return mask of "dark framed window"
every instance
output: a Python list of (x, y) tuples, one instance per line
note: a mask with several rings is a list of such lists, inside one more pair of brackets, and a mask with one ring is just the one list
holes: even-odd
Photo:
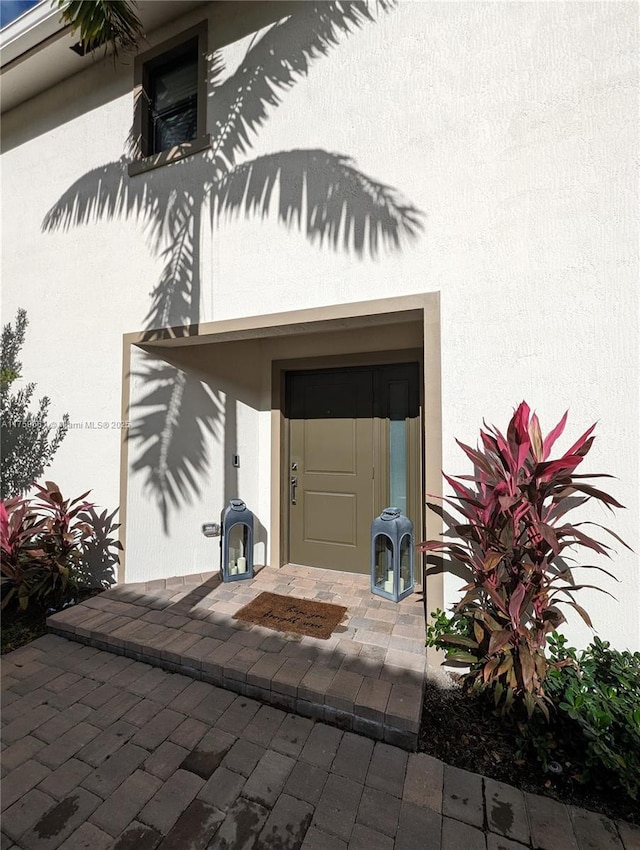
[(157, 154), (198, 138), (198, 39), (192, 39), (169, 54), (146, 64), (144, 90), (148, 98), (147, 121), (147, 155)]
[(210, 143), (206, 131), (206, 72), (207, 22), (202, 24), (144, 53), (135, 59), (135, 101), (134, 136), (136, 141), (137, 159), (129, 165), (129, 174), (135, 174), (182, 158), (205, 148)]

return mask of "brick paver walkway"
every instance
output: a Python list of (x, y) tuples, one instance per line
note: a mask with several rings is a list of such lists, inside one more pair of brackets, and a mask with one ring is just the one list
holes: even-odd
[[(263, 568), (252, 581), (221, 584), (217, 574), (190, 576), (120, 586), (48, 619), (51, 631), (176, 672), (180, 672), (289, 711), (328, 722), (410, 750), (416, 750), (422, 704), (426, 662), (423, 601), (417, 592), (397, 605), (371, 594), (369, 576), (299, 566), (276, 569)], [(233, 619), (233, 615), (263, 590), (346, 606), (348, 615), (328, 640), (285, 634)]]
[(539, 797), (446, 765), (426, 755), (414, 753), (280, 709), (226, 689), (54, 635), (48, 635), (3, 658), (2, 767), (2, 850), (205, 850), (448, 850), (638, 850), (640, 831), (635, 827)]

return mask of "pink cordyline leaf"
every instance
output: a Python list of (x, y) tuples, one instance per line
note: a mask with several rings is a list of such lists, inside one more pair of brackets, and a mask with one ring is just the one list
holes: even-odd
[(591, 448), (595, 440), (595, 436), (590, 436), (581, 448), (576, 449), (574, 453), (583, 457), (585, 457)]
[(471, 565), (473, 564), (473, 559), (469, 552), (461, 547), (454, 544), (447, 544), (447, 548), (450, 555), (455, 559), (463, 563)]
[(574, 491), (579, 491), (584, 493), (603, 502), (608, 507), (624, 508), (624, 506), (615, 499), (606, 493), (587, 484), (579, 484), (573, 483), (570, 488)]
[[(557, 535), (564, 535), (576, 538), (575, 542), (579, 542), (583, 545), (605, 556), (610, 557), (609, 551), (611, 547), (601, 543), (578, 530), (575, 526), (570, 525), (566, 525), (556, 529)], [(567, 545), (571, 545), (570, 540)]]
[(544, 521), (550, 524), (557, 521), (572, 510), (576, 508), (580, 507), (588, 501), (588, 497), (573, 497), (572, 501), (569, 501), (569, 497), (572, 491), (571, 488), (566, 488), (555, 494), (551, 503), (544, 512)]
[(492, 435), (485, 431), (481, 430), (480, 433), (481, 439), (485, 448), (487, 452), (498, 458), (500, 453), (498, 445), (496, 440)]
[(483, 588), (491, 597), (493, 601), (498, 608), (504, 615), (508, 615), (507, 606), (504, 599), (500, 596), (492, 585), (488, 582), (483, 582)]
[(518, 469), (522, 469), (524, 466), (526, 460), (530, 453), (531, 449), (531, 444), (529, 439), (527, 438), (526, 442), (519, 445), (517, 459)]
[(541, 432), (539, 420), (536, 413), (533, 413), (529, 426), (529, 435), (534, 459), (536, 462), (540, 462), (545, 459), (543, 456), (543, 440)]
[[(592, 569), (603, 573), (613, 580), (618, 582), (621, 580), (612, 573), (599, 565), (591, 564), (584, 564), (580, 563), (580, 569)], [(553, 577), (550, 582), (553, 582), (557, 579), (564, 580), (575, 586), (575, 581), (572, 574), (570, 578), (564, 576), (566, 571)]]
[(70, 506), (72, 506), (81, 501), (85, 499), (91, 492), (91, 490), (89, 490), (74, 499), (70, 502)]
[(460, 504), (457, 503), (448, 498), (443, 497), (442, 502), (450, 507), (472, 522), (478, 519), (478, 515), (477, 510), (472, 506), (468, 505), (462, 499)]
[(518, 628), (520, 620), (521, 610), (522, 603), (526, 594), (526, 589), (524, 584), (519, 584), (512, 593), (508, 608), (509, 615), (514, 629)]
[[(437, 499), (449, 505), (453, 509), (464, 516), (468, 520), (470, 517), (465, 509), (465, 505), (456, 503), (447, 498), (432, 494), (426, 494), (430, 498)], [(441, 517), (445, 522), (449, 521), (445, 514), (443, 507), (431, 503), (427, 503), (427, 506)]]
[(491, 517), (493, 510), (493, 506), (489, 505), (480, 513), (479, 518), (482, 525), (486, 526), (490, 524)]
[(574, 608), (582, 618), (587, 625), (593, 630), (593, 625), (590, 617), (584, 608), (574, 601), (569, 601), (564, 603), (567, 604)]
[(519, 497), (516, 495), (510, 495), (506, 494), (504, 495), (500, 495), (498, 499), (502, 512), (506, 513), (519, 501)]
[(554, 554), (555, 555), (559, 554), (560, 550), (557, 537), (556, 530), (544, 523), (537, 523), (535, 527), (543, 538), (551, 548)]
[(517, 469), (522, 468), (531, 446), (528, 428), (530, 413), (530, 407), (523, 401), (516, 410), (508, 427), (507, 434), (508, 441), (510, 446), (516, 446), (515, 455), (511, 449), (511, 452), (517, 462)]
[(492, 475), (493, 471), (483, 455), (478, 451), (474, 450), (470, 447), (456, 439), (456, 442), (475, 465), (488, 475)]
[(510, 441), (514, 441), (519, 444), (529, 440), (528, 429), (529, 420), (531, 412), (527, 403), (523, 400), (515, 411), (509, 424), (507, 432), (507, 436)]
[(497, 566), (504, 556), (504, 553), (490, 550), (483, 559), (479, 558), (482, 571), (488, 572), (492, 570)]
[[(432, 511), (438, 515), (442, 519), (446, 521), (445, 513), (444, 508), (440, 505), (434, 504), (436, 503), (427, 502), (427, 507)], [(440, 498), (432, 495), (433, 494), (428, 494), (429, 498)]]
[(606, 478), (615, 479), (616, 476), (609, 474), (603, 474), (589, 473), (579, 474), (577, 473), (572, 476), (575, 479), (585, 479)]
[(494, 630), (491, 635), (487, 652), (488, 655), (492, 655), (501, 650), (510, 642), (513, 632), (509, 630), (504, 630), (502, 629), (497, 631)]
[(444, 499), (445, 504), (457, 509), (467, 522), (463, 525), (470, 525), (475, 528), (480, 522), (480, 513), (473, 507), (464, 505), (456, 506), (455, 503), (447, 499)]
[(543, 460), (547, 459), (552, 448), (557, 439), (561, 436), (564, 431), (566, 425), (568, 414), (568, 409), (558, 423), (549, 433), (543, 442)]
[(612, 536), (626, 548), (633, 553), (633, 550), (626, 542), (610, 529), (598, 523), (591, 521), (583, 521), (583, 522), (574, 524), (573, 527), (576, 528), (583, 525), (592, 525), (606, 532)]
[(549, 482), (555, 473), (562, 472), (571, 471), (577, 467), (583, 460), (581, 456), (574, 454), (570, 455), (568, 454), (562, 458), (552, 461), (544, 462), (537, 465), (534, 471), (535, 477), (541, 480)]
[(443, 473), (444, 478), (455, 491), (458, 497), (459, 498), (474, 506), (481, 507), (480, 503), (477, 500), (477, 494), (468, 488), (456, 481), (456, 479)]
[(9, 538), (9, 520), (6, 508), (4, 503), (0, 501), (0, 542), (3, 548), (9, 549), (10, 545)]
[(496, 439), (499, 449), (499, 457), (503, 462), (507, 471), (514, 475), (518, 472), (517, 459), (512, 453), (508, 443), (500, 432), (496, 430)]
[(519, 658), (525, 692), (529, 693), (534, 690), (533, 677), (534, 679), (535, 669), (533, 659), (529, 647), (521, 644), (519, 647)]
[(538, 615), (541, 620), (548, 622), (555, 628), (567, 620), (559, 610), (552, 608), (544, 608)]
[(447, 547), (449, 545), (444, 541), (431, 540), (429, 541), (425, 541), (419, 544), (417, 548), (419, 552), (438, 551), (442, 549), (443, 547)]
[(516, 508), (513, 513), (513, 519), (514, 527), (519, 528), (522, 522), (527, 515), (527, 514), (531, 514), (531, 521), (536, 521), (536, 516), (531, 505), (527, 503), (523, 503)]
[[(556, 595), (563, 592), (573, 600), (572, 593), (578, 590), (585, 589), (594, 589), (604, 593), (614, 599), (616, 598), (609, 592), (600, 587), (589, 584), (580, 584), (578, 585), (573, 585), (569, 587), (556, 587), (549, 598), (550, 600), (555, 599)], [(558, 604), (566, 604), (566, 600), (558, 600)]]
[[(565, 454), (568, 455), (577, 453), (585, 444), (595, 428), (597, 423), (594, 423), (569, 449)], [(590, 442), (589, 446), (592, 444)]]

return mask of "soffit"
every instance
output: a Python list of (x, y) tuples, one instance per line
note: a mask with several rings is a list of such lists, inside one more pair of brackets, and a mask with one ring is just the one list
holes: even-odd
[(124, 335), (126, 344), (157, 348), (169, 348), (254, 339), (274, 339), (291, 336), (307, 336), (311, 334), (395, 325), (433, 320), (437, 311), (437, 295), (427, 294), (392, 298), (366, 302), (333, 305), (261, 316), (223, 320), (185, 327), (160, 329)]
[[(5, 112), (65, 79), (82, 71), (103, 57), (103, 51), (97, 50), (95, 59), (92, 55), (81, 57), (70, 49), (78, 41), (77, 36), (72, 36), (69, 27), (63, 27), (59, 21), (59, 10), (52, 7), (51, 0), (44, 0), (1, 30), (0, 35), (0, 112)], [(202, 0), (181, 0), (177, 3), (166, 0), (142, 0), (138, 5), (138, 12), (147, 34), (201, 6), (208, 5)]]

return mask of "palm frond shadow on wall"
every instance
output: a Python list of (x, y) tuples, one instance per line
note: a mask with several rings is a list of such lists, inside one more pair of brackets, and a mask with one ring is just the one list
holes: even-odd
[[(423, 215), (395, 190), (363, 174), (347, 156), (318, 149), (289, 150), (245, 160), (251, 149), (251, 140), (282, 101), (283, 94), (307, 75), (313, 62), (335, 48), (343, 37), (376, 20), (374, 13), (390, 11), (393, 1), (367, 2), (311, 2), (296, 4), (292, 13), (255, 36), (236, 70), (223, 79), (224, 69), (220, 50), (209, 56), (208, 91), (213, 115), (211, 148), (204, 153), (130, 178), (127, 167), (136, 155), (135, 140), (130, 137), (127, 156), (86, 173), (64, 192), (42, 221), (43, 231), (65, 230), (95, 221), (124, 218), (142, 222), (150, 249), (164, 260), (164, 269), (153, 292), (145, 322), (147, 343), (159, 338), (158, 330), (174, 326), (195, 334), (200, 317), (199, 239), (203, 216), (208, 215), (212, 229), (237, 216), (265, 218), (275, 213), (285, 227), (299, 230), (312, 243), (353, 254), (359, 259), (376, 257), (383, 250), (401, 250), (404, 241), (418, 236)], [(133, 470), (145, 476), (145, 489), (157, 503), (167, 534), (170, 513), (193, 501), (212, 466), (206, 444), (210, 435), (229, 444), (224, 422), (236, 421), (227, 408), (236, 401), (191, 373), (162, 360), (148, 360), (135, 377), (143, 386), (131, 408), (129, 440), (138, 450), (132, 462)]]

